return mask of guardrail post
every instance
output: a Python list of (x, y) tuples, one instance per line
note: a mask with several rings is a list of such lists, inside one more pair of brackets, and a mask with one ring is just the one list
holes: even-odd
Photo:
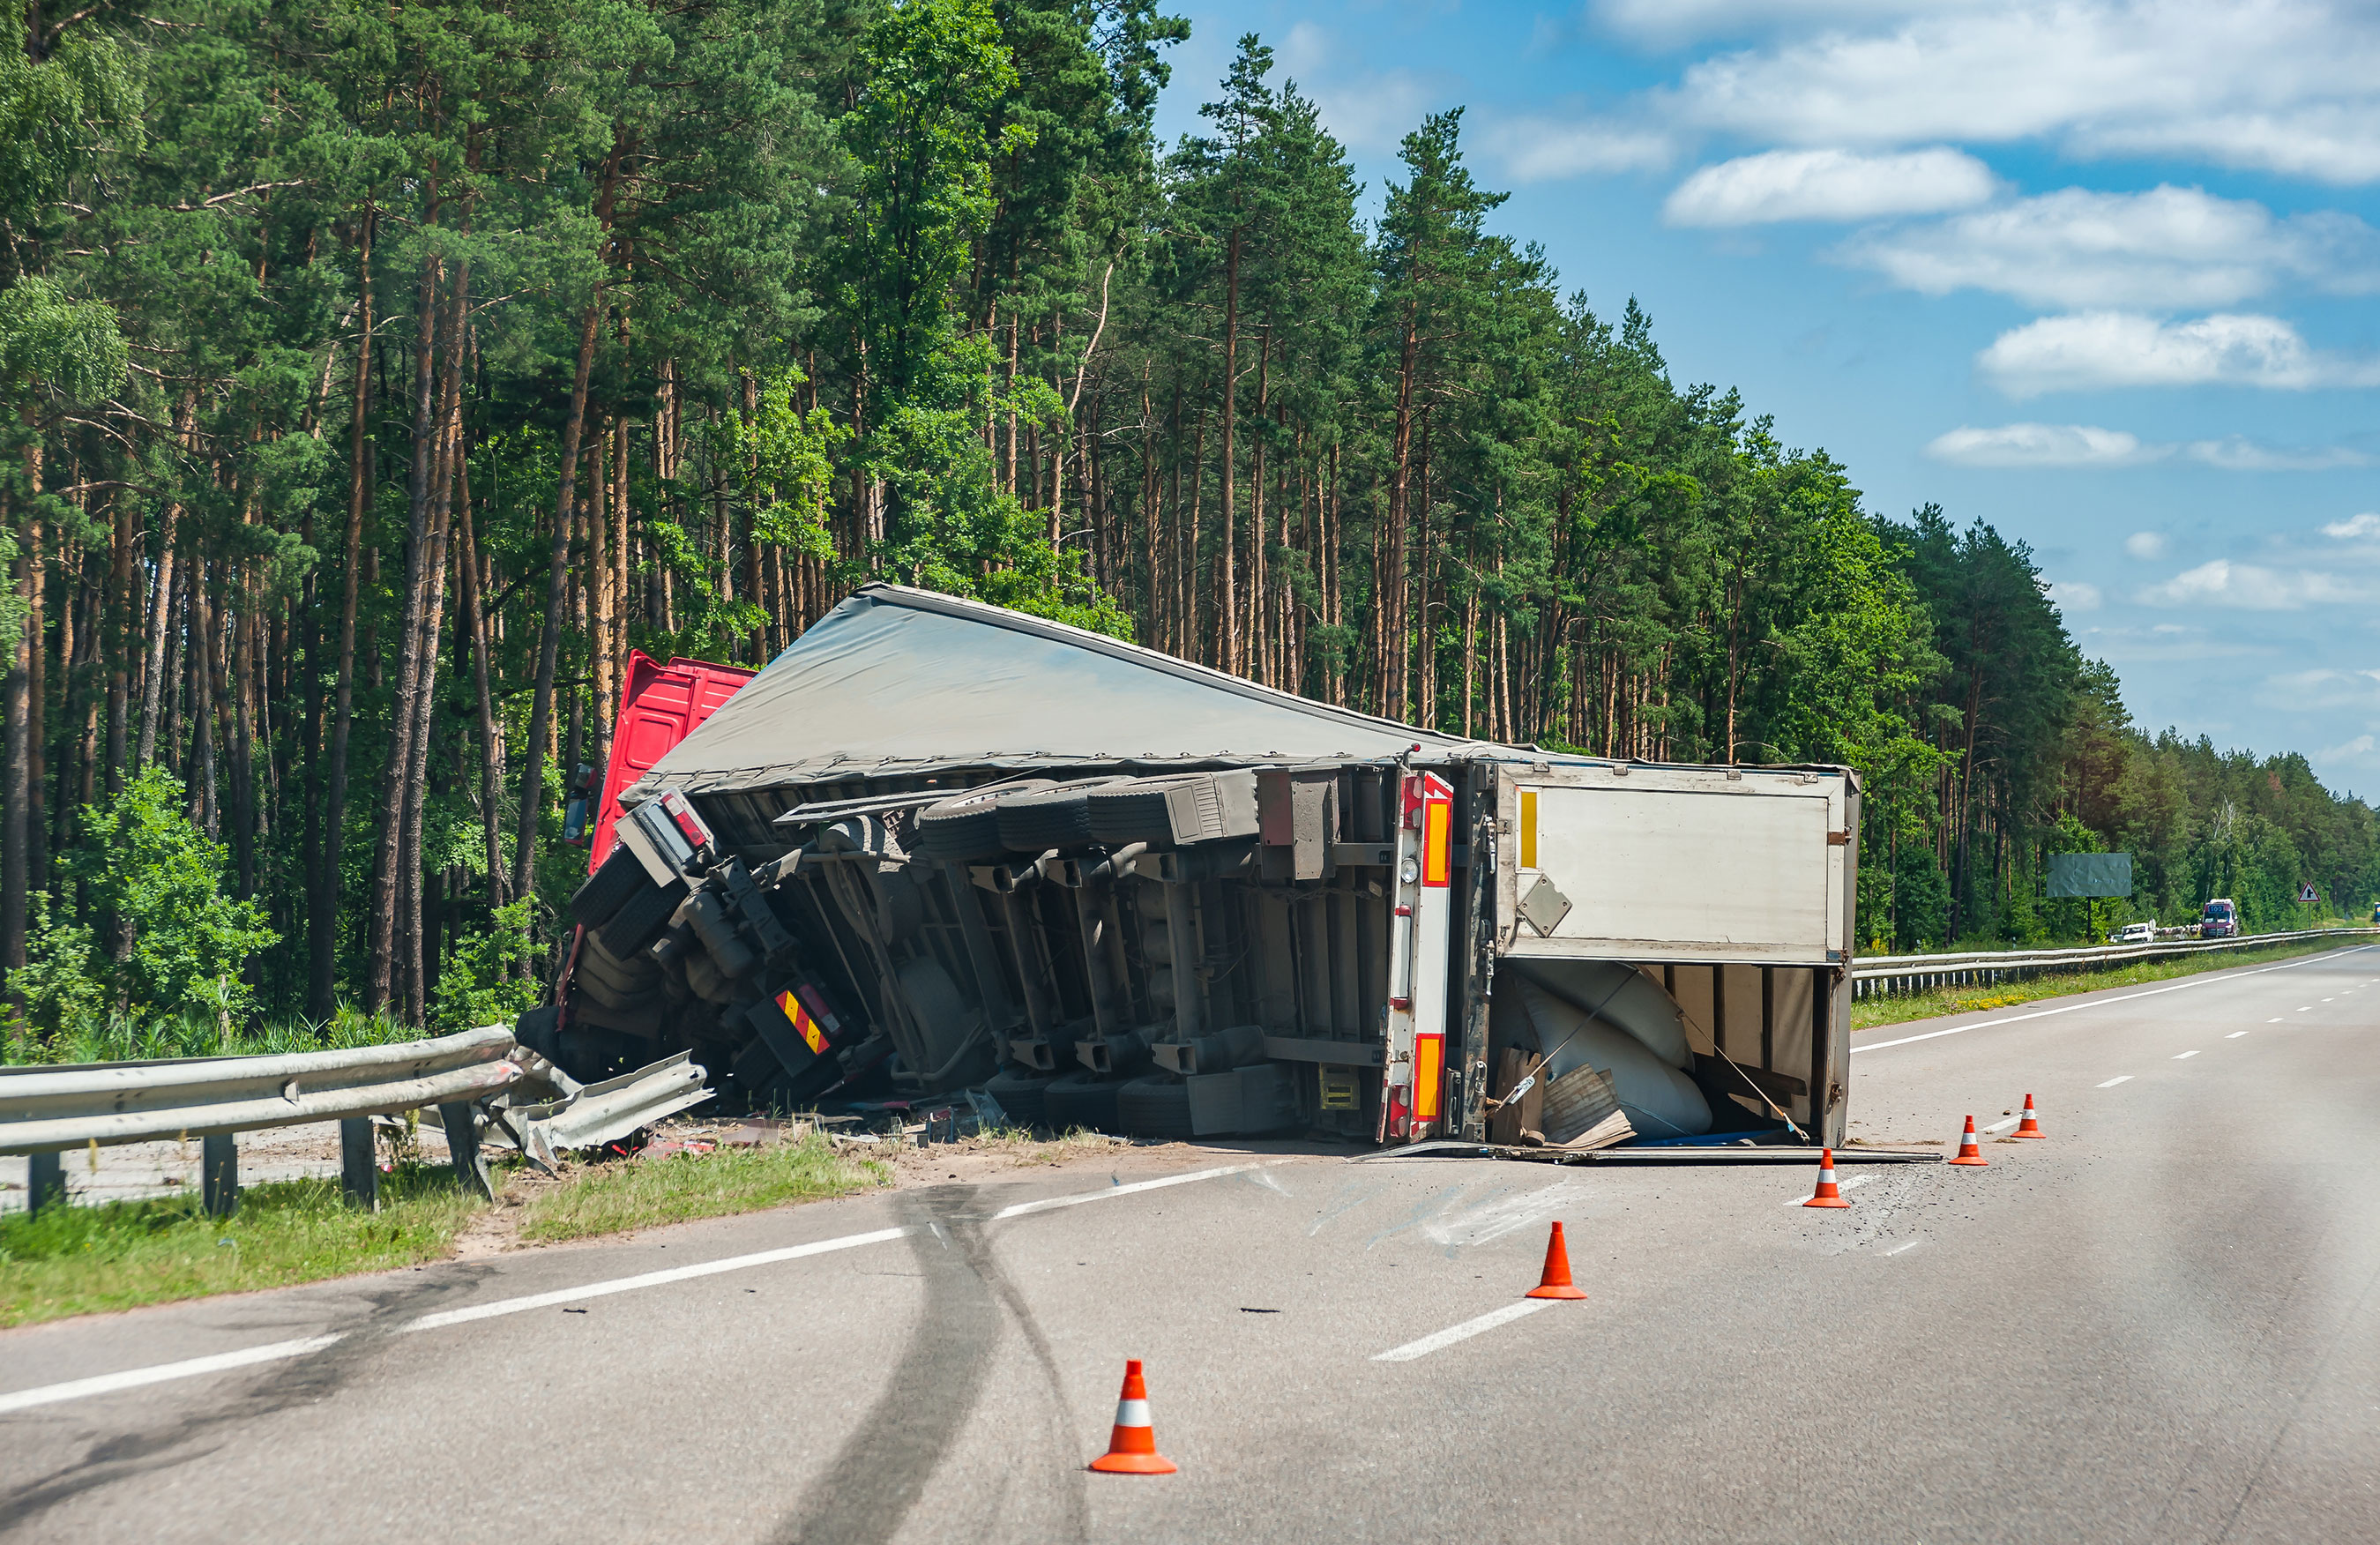
[(55, 1150), (29, 1155), (29, 1213), (37, 1215), (52, 1205), (64, 1204), (67, 1198), (61, 1154)]
[(348, 1203), (377, 1212), (379, 1207), (379, 1177), (372, 1126), (370, 1117), (343, 1118), (339, 1123), (342, 1166), (342, 1189)]
[(438, 1107), (457, 1180), (488, 1200), (493, 1201), (492, 1183), (480, 1150), (475, 1110), (469, 1102), (445, 1103)]
[(236, 1137), (232, 1133), (206, 1134), (201, 1139), (202, 1208), (208, 1216), (226, 1218), (237, 1212), (239, 1189)]

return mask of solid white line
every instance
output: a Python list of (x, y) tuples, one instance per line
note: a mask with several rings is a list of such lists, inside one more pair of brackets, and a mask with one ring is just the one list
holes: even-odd
[(2117, 1077), (2096, 1086), (2100, 1089), (2107, 1089), (2115, 1087), (2131, 1079), (2133, 1076), (2126, 1075)]
[(1371, 1360), (1398, 1362), (1413, 1360), (1552, 1306), (1558, 1300), (1524, 1298), (1508, 1306), (1375, 1356)]
[(339, 1333), (276, 1343), (230, 1352), (0, 1394), (0, 1414), (257, 1364), (299, 1356), (328, 1346), (343, 1339)]
[[(469, 1322), (895, 1240), (921, 1231), (914, 1226), (901, 1226), (718, 1259), (423, 1315), (396, 1328), (400, 1333), (436, 1330)], [(343, 1332), (259, 1346), (0, 1394), (0, 1415), (34, 1406), (302, 1356), (342, 1341)], [(1014, 1205), (994, 1215), (1000, 1219), (1262, 1168), (1254, 1163), (1221, 1167), (1097, 1191)], [(1540, 1308), (1547, 1300), (1526, 1301)]]
[(2194, 1049), (2175, 1055), (2171, 1060), (2185, 1060), (2199, 1054), (2199, 1051)]
[(1895, 1256), (1905, 1251), (1917, 1247), (1925, 1242), (1922, 1237), (1912, 1239), (1882, 1253), (1886, 1257)]
[(543, 1308), (894, 1240), (919, 1231), (913, 1227), (904, 1226), (713, 1260), (558, 1290), (428, 1314), (397, 1328), (404, 1332), (426, 1331)]
[(2226, 1039), (2236, 1039), (2243, 1036), (2251, 1032), (2245, 1030), (2230, 1032), (2226, 1036)]
[(2355, 946), (2350, 949), (2249, 970), (2214, 971), (2175, 984), (2128, 994), (2001, 1017), (1864, 1045), (1855, 1045), (1851, 1049), (1853, 1055), (1987, 1028), (2103, 1006), (2277, 970), (2289, 969), (2373, 946)]
[(2022, 1118), (2018, 1116), (2012, 1116), (1981, 1129), (1984, 1135), (1995, 1135), (2012, 1128), (2020, 1124)]
[(1265, 1167), (1260, 1163), (1246, 1163), (1213, 1168), (1110, 1187), (1102, 1190), (1048, 1198), (1012, 1205), (993, 1214), (992, 1222), (1042, 1211), (1090, 1203), (1112, 1198), (1257, 1170)]
[[(1877, 1177), (1871, 1174), (1863, 1174), (1840, 1182), (1838, 1187), (1839, 1192), (1851, 1189), (1868, 1183)], [(1790, 1198), (1782, 1204), (1788, 1206), (1799, 1206), (1806, 1203), (1816, 1193), (1812, 1193)]]

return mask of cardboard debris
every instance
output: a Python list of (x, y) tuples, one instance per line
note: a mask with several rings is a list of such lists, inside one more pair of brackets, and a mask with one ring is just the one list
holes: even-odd
[(1635, 1135), (1633, 1126), (1620, 1108), (1610, 1077), (1605, 1072), (1583, 1064), (1546, 1085), (1543, 1131), (1549, 1146), (1577, 1150), (1610, 1146)]

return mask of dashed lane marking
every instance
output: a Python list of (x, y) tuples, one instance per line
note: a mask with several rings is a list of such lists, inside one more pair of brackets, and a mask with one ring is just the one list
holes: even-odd
[(2126, 1075), (2114, 1077), (2096, 1086), (2100, 1089), (2110, 1089), (2131, 1080), (2134, 1076)]
[(1984, 1135), (1995, 1135), (2012, 1128), (2020, 1123), (2022, 1117), (2012, 1116), (1981, 1129)]
[(2236, 1039), (2250, 1033), (2247, 1029), (2239, 1031), (2229, 1032), (2225, 1039)]
[(1498, 1309), (1374, 1356), (1371, 1360), (1391, 1362), (1414, 1360), (1550, 1307), (1560, 1300), (1525, 1298)]
[(2175, 1055), (2171, 1060), (2186, 1060), (2198, 1054), (2200, 1051), (2193, 1049)]
[(1888, 1258), (1900, 1254), (1924, 1244), (1925, 1240), (1921, 1237), (1912, 1239), (1880, 1253)]
[[(922, 1230), (901, 1226), (747, 1254), (422, 1315), (395, 1328), (398, 1334), (428, 1331), (655, 1286), (897, 1240)], [(290, 1340), (13, 1392), (0, 1393), (0, 1414), (305, 1356), (346, 1340), (346, 1332)], [(1260, 1162), (1224, 1166), (1012, 1206), (993, 1214), (994, 1221), (1263, 1168)]]

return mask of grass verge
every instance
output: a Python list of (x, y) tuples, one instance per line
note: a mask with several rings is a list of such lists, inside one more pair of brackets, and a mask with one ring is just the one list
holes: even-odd
[(402, 1166), (382, 1179), (382, 1210), (370, 1214), (346, 1206), (336, 1179), (278, 1181), (244, 1189), (237, 1213), (227, 1221), (205, 1217), (196, 1196), (49, 1209), (37, 1218), (17, 1213), (0, 1220), (0, 1327), (220, 1294), (293, 1284), (345, 1274), (398, 1268), (442, 1258), (480, 1203), (455, 1186), (451, 1171), (443, 1166)]
[(1925, 991), (1856, 1000), (1852, 1008), (1852, 1030), (2007, 1007), (2058, 996), (2160, 981), (2216, 970), (2282, 960), (2338, 949), (2341, 944), (2321, 941), (2304, 941), (2265, 947), (2142, 962), (2108, 970), (2055, 975), (1983, 986), (1951, 986)]
[(798, 1141), (749, 1150), (726, 1150), (698, 1157), (680, 1155), (566, 1167), (560, 1186), (531, 1197), (522, 1208), (518, 1233), (525, 1241), (553, 1242), (831, 1198), (891, 1182), (889, 1165), (843, 1155), (827, 1137), (813, 1132)]

